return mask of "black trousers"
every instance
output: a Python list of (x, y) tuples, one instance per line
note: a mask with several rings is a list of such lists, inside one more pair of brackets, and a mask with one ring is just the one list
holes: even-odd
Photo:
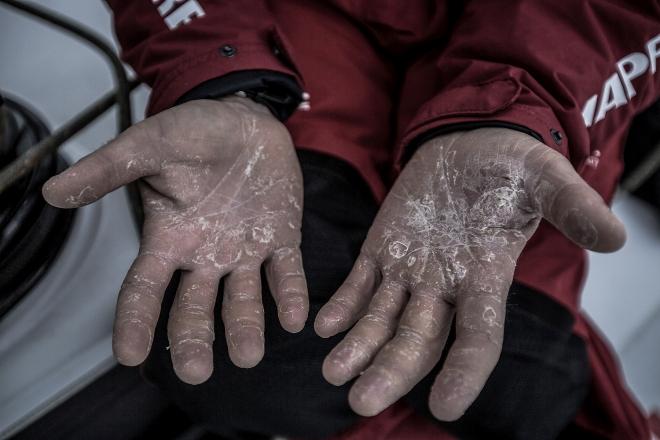
[[(261, 363), (252, 369), (239, 369), (229, 361), (220, 313), (220, 305), (216, 306), (214, 357), (214, 373), (207, 382), (193, 387), (179, 381), (173, 371), (167, 346), (166, 321), (178, 281), (174, 278), (167, 291), (152, 350), (143, 370), (146, 377), (157, 385), (195, 421), (223, 437), (230, 439), (255, 439), (281, 435), (302, 439), (321, 439), (348, 428), (359, 419), (347, 405), (347, 395), (350, 385), (335, 387), (325, 382), (321, 375), (322, 360), (343, 335), (324, 340), (315, 335), (311, 324), (317, 312), (340, 285), (350, 270), (378, 208), (366, 185), (355, 171), (343, 162), (323, 155), (301, 151), (299, 155), (305, 183), (302, 250), (310, 297), (310, 317), (304, 331), (294, 335), (285, 332), (278, 323), (275, 305), (265, 284), (263, 290), (266, 325), (266, 354)], [(568, 311), (545, 296), (515, 283), (510, 292), (502, 356), (481, 395), (460, 420), (442, 425), (460, 438), (491, 439), (554, 439), (570, 423), (585, 396), (588, 384), (588, 367), (584, 343), (571, 333), (572, 319)], [(426, 404), (430, 386), (443, 361), (404, 400), (430, 417)]]

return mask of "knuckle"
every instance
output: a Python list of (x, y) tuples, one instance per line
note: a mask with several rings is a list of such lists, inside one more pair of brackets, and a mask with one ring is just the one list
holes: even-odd
[(363, 335), (361, 337), (365, 342), (386, 340), (392, 337), (395, 331), (393, 327), (387, 322), (372, 317), (367, 315), (362, 318), (359, 322), (357, 328)]
[(149, 285), (135, 284), (129, 282), (122, 287), (122, 292), (119, 301), (119, 308), (130, 308), (149, 309), (158, 307), (160, 304), (160, 296), (153, 291), (153, 286)]
[(172, 311), (179, 315), (183, 317), (192, 318), (196, 317), (208, 320), (212, 318), (212, 313), (210, 309), (206, 304), (202, 304), (194, 302), (182, 302), (177, 305), (177, 307)]
[(337, 308), (342, 315), (346, 315), (350, 314), (352, 310), (356, 308), (358, 304), (358, 298), (354, 295), (342, 295), (331, 298), (330, 303)]
[(205, 326), (209, 323), (213, 321), (213, 313), (206, 307), (194, 304), (187, 304), (173, 309), (170, 315), (170, 321), (175, 322), (188, 323), (192, 326), (198, 323)]
[(479, 348), (485, 352), (495, 352), (499, 353), (501, 349), (503, 337), (503, 332), (501, 327), (473, 326), (467, 326), (462, 325), (460, 328), (460, 334), (457, 340), (457, 347), (468, 348), (472, 347)]
[(251, 310), (258, 311), (255, 313), (260, 313), (262, 307), (259, 295), (249, 291), (237, 291), (226, 295), (223, 304), (223, 311), (230, 313), (239, 311), (242, 312), (248, 312)]
[(207, 321), (199, 321), (195, 322), (187, 321), (170, 321), (168, 328), (168, 338), (172, 344), (179, 344), (193, 341), (197, 341), (207, 343), (214, 340), (215, 334), (212, 324)]
[(230, 303), (223, 306), (222, 311), (222, 317), (225, 322), (256, 321), (262, 322), (264, 318), (263, 315), (263, 309), (260, 304), (251, 301), (246, 303)]
[(365, 321), (379, 325), (385, 327), (389, 327), (390, 321), (391, 320), (389, 314), (384, 310), (380, 308), (372, 308), (364, 317)]
[(300, 292), (288, 292), (282, 294), (278, 304), (278, 312), (283, 313), (287, 313), (295, 309), (305, 309), (308, 307), (308, 303), (306, 295), (300, 294)]
[(117, 310), (115, 320), (117, 326), (121, 326), (127, 323), (132, 323), (152, 328), (157, 321), (158, 315), (148, 308), (134, 307), (132, 308), (121, 308)]
[(393, 333), (392, 324), (392, 318), (390, 313), (385, 310), (378, 308), (374, 308), (369, 310), (369, 312), (361, 319), (365, 324), (370, 327), (377, 327), (385, 331), (389, 334)]
[(362, 284), (360, 280), (355, 277), (351, 276), (344, 281), (340, 287), (340, 289), (344, 294), (343, 296), (352, 298), (358, 295), (361, 290)]
[(281, 265), (286, 263), (297, 264), (300, 262), (301, 258), (300, 253), (295, 248), (289, 247), (282, 247), (273, 251), (272, 257), (272, 263), (276, 265)]
[(158, 286), (158, 282), (144, 275), (138, 270), (132, 270), (122, 283), (121, 289), (126, 291), (130, 291), (149, 292), (153, 289)]
[(399, 337), (404, 341), (405, 341), (407, 345), (415, 347), (424, 347), (427, 343), (429, 339), (425, 334), (418, 329), (409, 325), (401, 324), (397, 336)]
[(380, 345), (378, 338), (372, 337), (366, 335), (353, 333), (349, 333), (340, 344), (343, 349), (349, 348), (352, 350), (360, 350), (364, 351), (376, 348)]
[(447, 323), (443, 321), (442, 316), (437, 316), (433, 308), (421, 308), (412, 313), (408, 312), (405, 321), (401, 323), (401, 327), (406, 333), (414, 336), (419, 339), (426, 341), (433, 341), (442, 337), (445, 333)]
[(237, 316), (232, 319), (224, 320), (230, 334), (231, 333), (244, 329), (249, 328), (254, 328), (258, 329), (263, 332), (264, 328), (264, 320), (256, 316)]
[(301, 273), (297, 272), (293, 272), (291, 273), (287, 273), (280, 276), (277, 287), (279, 291), (283, 294), (295, 294), (300, 295), (306, 284), (304, 279)]

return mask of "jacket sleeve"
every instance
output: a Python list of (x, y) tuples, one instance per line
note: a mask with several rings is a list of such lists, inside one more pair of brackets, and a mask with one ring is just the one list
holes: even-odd
[(567, 156), (578, 170), (586, 165), (601, 141), (623, 131), (635, 115), (657, 99), (660, 91), (660, 76), (657, 72), (660, 53), (660, 3), (623, 0), (570, 0), (555, 2), (544, 0), (513, 0), (505, 3), (486, 0), (468, 0), (446, 45), (435, 53), (427, 53), (410, 67), (403, 89), (402, 107), (414, 109), (401, 123), (400, 142), (397, 154), (399, 167), (424, 140), (446, 131), (483, 126), (504, 126), (527, 132)]
[(301, 100), (301, 82), (289, 57), (288, 45), (279, 34), (265, 0), (218, 1), (214, 0), (106, 0), (113, 12), (116, 35), (122, 48), (122, 57), (135, 71), (140, 79), (153, 88), (147, 112), (150, 116), (182, 101), (207, 97), (212, 98), (240, 91), (252, 91), (252, 98), (267, 100), (266, 104), (275, 104), (282, 118), (292, 112)]

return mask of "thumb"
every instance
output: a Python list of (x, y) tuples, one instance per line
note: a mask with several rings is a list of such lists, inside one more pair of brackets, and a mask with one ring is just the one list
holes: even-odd
[(612, 212), (601, 196), (580, 177), (565, 157), (557, 155), (553, 157), (544, 164), (537, 187), (536, 196), (542, 212), (543, 217), (551, 223), (567, 237), (583, 248), (599, 252), (612, 252), (621, 248), (625, 242), (626, 236), (624, 225)]
[(42, 187), (42, 193), (47, 202), (54, 206), (62, 208), (74, 208), (86, 205), (96, 201), (108, 193), (141, 177), (158, 173), (157, 161), (152, 158), (147, 160), (145, 152), (139, 152), (131, 138), (133, 131), (129, 129), (111, 142), (85, 157), (61, 173), (49, 179)]

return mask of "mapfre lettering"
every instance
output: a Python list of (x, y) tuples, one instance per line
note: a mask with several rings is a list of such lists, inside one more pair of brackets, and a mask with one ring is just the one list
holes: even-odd
[(583, 107), (582, 115), (586, 126), (590, 127), (604, 119), (608, 111), (612, 110), (627, 104), (636, 94), (632, 80), (641, 76), (646, 73), (652, 75), (656, 73), (658, 60), (660, 53), (660, 33), (645, 44), (645, 53), (639, 52), (634, 52), (620, 59), (616, 64), (616, 72), (609, 77), (604, 83), (600, 94), (596, 94), (590, 97)]
[(193, 19), (203, 17), (205, 12), (197, 0), (152, 0), (152, 3), (157, 6), (158, 13), (163, 17), (165, 23), (170, 30), (176, 29), (179, 25), (188, 25)]

